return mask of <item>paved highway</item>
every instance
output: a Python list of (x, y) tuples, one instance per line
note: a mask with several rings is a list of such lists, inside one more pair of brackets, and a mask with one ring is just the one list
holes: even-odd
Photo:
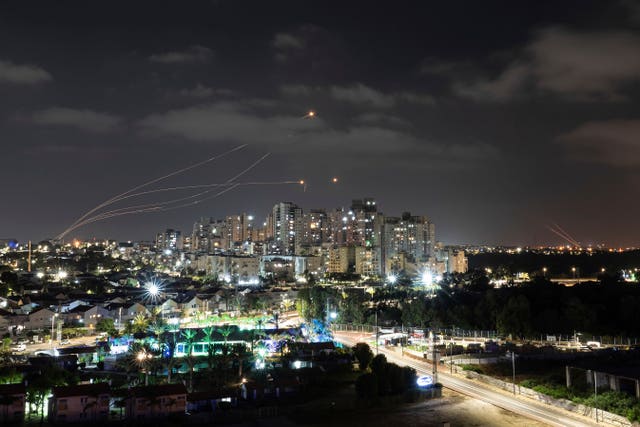
[[(520, 399), (510, 395), (492, 390), (486, 386), (442, 372), (438, 372), (438, 381), (445, 387), (470, 397), (475, 398), (507, 410), (553, 426), (566, 427), (577, 427), (602, 425), (588, 419), (551, 406), (535, 403), (528, 400)], [(384, 348), (380, 346), (379, 351), (385, 355), (389, 361), (399, 365), (412, 367), (420, 374), (431, 374), (432, 367), (424, 362), (405, 357)], [(361, 341), (358, 334), (339, 332), (334, 332), (334, 338), (345, 345), (352, 346)]]

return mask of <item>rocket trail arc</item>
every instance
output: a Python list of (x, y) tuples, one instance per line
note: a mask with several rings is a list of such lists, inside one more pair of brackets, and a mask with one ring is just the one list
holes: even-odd
[[(162, 188), (142, 191), (136, 193), (136, 191), (145, 188), (174, 176), (181, 174), (243, 149), (249, 144), (242, 144), (222, 153), (140, 184), (99, 204), (83, 214), (61, 233), (55, 239), (61, 239), (75, 229), (94, 222), (119, 216), (139, 213), (167, 211), (195, 205), (220, 196), (241, 186), (254, 185), (271, 185), (298, 184), (298, 181), (260, 182), (235, 183), (237, 179), (249, 172), (267, 158), (271, 153), (266, 154), (259, 158), (246, 168), (221, 184), (205, 184)], [(129, 199), (146, 195), (164, 192), (203, 189), (204, 187), (209, 189), (191, 195), (169, 200), (152, 203), (135, 205), (98, 213), (102, 209), (116, 203)], [(312, 109), (300, 119), (312, 119), (317, 115)], [(223, 190), (210, 196), (202, 197), (214, 191), (216, 187), (228, 187)], [(180, 204), (173, 206), (176, 202)]]
[(70, 227), (65, 230), (56, 237), (57, 239), (61, 239), (73, 229), (73, 227), (95, 212), (111, 204), (118, 202), (122, 198), (135, 191), (156, 183), (204, 165), (232, 153), (245, 148), (249, 144), (242, 144), (232, 149), (199, 162), (193, 164), (157, 178), (151, 180), (136, 186), (101, 203), (85, 213), (70, 225)]
[[(208, 200), (219, 197), (224, 194), (242, 186), (267, 185), (285, 185), (298, 184), (298, 181), (266, 181), (234, 182), (257, 166), (268, 157), (271, 153), (263, 155), (246, 168), (223, 183), (204, 184), (170, 187), (149, 190), (133, 193), (135, 191), (163, 180), (220, 158), (244, 147), (240, 146), (231, 150), (203, 161), (139, 185), (100, 204), (83, 215), (56, 238), (60, 239), (77, 228), (99, 221), (119, 216), (151, 212), (163, 212), (196, 205)], [(128, 206), (91, 215), (110, 205), (132, 198), (163, 192), (203, 189), (208, 188), (207, 190), (179, 198), (151, 203)], [(227, 188), (210, 196), (202, 197), (221, 187)]]

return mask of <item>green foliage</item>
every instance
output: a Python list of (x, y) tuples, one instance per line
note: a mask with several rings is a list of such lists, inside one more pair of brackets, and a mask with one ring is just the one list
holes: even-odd
[[(582, 404), (600, 409), (620, 415), (628, 417), (632, 421), (637, 421), (637, 414), (640, 413), (640, 402), (632, 396), (624, 393), (612, 391), (605, 391), (595, 396), (591, 393), (588, 397), (576, 398), (573, 400)], [(630, 418), (634, 416), (634, 420)]]
[(31, 372), (26, 379), (27, 385), (27, 401), (30, 405), (34, 405), (41, 416), (41, 424), (44, 419), (44, 406), (46, 403), (46, 397), (50, 392), (53, 387), (63, 385), (71, 385), (78, 382), (78, 378), (76, 374), (57, 367), (53, 365), (44, 368), (39, 372)]
[(319, 286), (308, 286), (298, 291), (298, 297), (297, 308), (300, 315), (305, 321), (309, 322), (314, 319), (323, 320), (326, 316), (326, 303), (328, 297), (332, 296), (332, 292)]
[(102, 332), (107, 333), (111, 336), (117, 335), (117, 331), (114, 324), (114, 319), (108, 318), (102, 318), (96, 323), (95, 330), (98, 332)]
[(388, 363), (385, 356), (381, 354), (374, 357), (371, 363), (372, 372), (360, 376), (356, 382), (356, 391), (359, 397), (364, 398), (370, 398), (374, 396), (399, 395), (404, 394), (413, 388), (415, 383), (416, 373), (415, 369), (408, 367), (401, 367), (393, 363)]
[(355, 387), (358, 397), (365, 399), (370, 399), (378, 396), (378, 378), (376, 374), (370, 373), (366, 373), (358, 377), (355, 383)]
[(15, 366), (7, 365), (0, 367), (0, 384), (5, 384), (18, 383), (22, 381), (22, 374), (17, 370)]
[(484, 373), (483, 369), (480, 366), (476, 365), (467, 364), (464, 364), (460, 365), (464, 371), (470, 371), (482, 374)]
[(383, 354), (377, 354), (372, 360), (370, 364), (371, 369), (374, 373), (382, 375), (385, 373), (385, 370), (388, 363), (385, 355)]
[(558, 399), (574, 399), (575, 395), (572, 390), (568, 389), (564, 386), (556, 384), (544, 383), (546, 384), (538, 384), (533, 386), (532, 389), (538, 392), (549, 396)]
[(374, 355), (368, 344), (364, 343), (357, 343), (353, 348), (354, 355), (359, 363), (359, 367), (361, 371), (365, 371), (369, 366), (374, 356)]
[(10, 350), (10, 348), (12, 343), (12, 339), (9, 337), (5, 337), (4, 339), (3, 337), (1, 344), (0, 351), (5, 352), (11, 351)]

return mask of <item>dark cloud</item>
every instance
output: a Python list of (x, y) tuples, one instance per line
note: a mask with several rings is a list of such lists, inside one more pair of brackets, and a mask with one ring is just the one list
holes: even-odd
[(281, 86), (280, 91), (284, 96), (299, 97), (318, 97), (327, 96), (334, 100), (365, 108), (369, 107), (381, 109), (388, 109), (398, 105), (400, 103), (406, 103), (425, 106), (432, 106), (436, 104), (436, 98), (428, 94), (408, 91), (386, 93), (358, 82), (351, 85), (341, 86), (336, 85), (327, 87), (319, 86), (310, 86), (298, 84), (290, 84)]
[(297, 37), (293, 35), (286, 33), (279, 33), (275, 35), (272, 45), (276, 48), (280, 50), (297, 49), (303, 49), (305, 44), (304, 40)]
[(115, 130), (122, 124), (122, 119), (114, 115), (85, 109), (78, 109), (59, 107), (54, 107), (32, 113), (31, 120), (34, 124), (50, 126), (68, 126), (91, 132), (107, 132)]
[(209, 48), (198, 45), (194, 45), (183, 51), (174, 51), (156, 54), (149, 56), (149, 61), (167, 64), (188, 63), (206, 62), (213, 58), (213, 51)]
[(216, 89), (199, 83), (195, 86), (190, 88), (183, 88), (178, 91), (178, 95), (182, 97), (189, 98), (202, 99), (211, 98), (215, 96), (222, 96), (226, 97), (235, 95), (234, 91), (227, 89)]
[(337, 86), (330, 87), (330, 92), (332, 97), (338, 100), (360, 105), (366, 105), (377, 108), (388, 108), (394, 106), (395, 102), (394, 97), (382, 93), (360, 83), (354, 85), (345, 87)]
[[(459, 96), (471, 98), (478, 101), (502, 102), (530, 94), (534, 91), (539, 94), (550, 93), (570, 100), (587, 101), (618, 101), (625, 98), (624, 92), (625, 84), (640, 81), (640, 57), (637, 53), (640, 42), (640, 36), (624, 31), (583, 32), (573, 31), (559, 26), (538, 31), (532, 41), (522, 49), (517, 58), (506, 65), (495, 78), (489, 79), (455, 81), (453, 85), (454, 92)], [(445, 62), (439, 65), (432, 61), (423, 66), (423, 72), (434, 73), (452, 73), (455, 65)]]
[(558, 139), (566, 148), (568, 156), (587, 162), (607, 165), (613, 167), (636, 168), (640, 165), (640, 119), (630, 120), (612, 120), (588, 122), (583, 124), (571, 131), (561, 135)]
[(32, 65), (19, 65), (7, 60), (0, 60), (0, 83), (17, 84), (36, 84), (50, 81), (52, 78), (51, 74), (42, 68)]

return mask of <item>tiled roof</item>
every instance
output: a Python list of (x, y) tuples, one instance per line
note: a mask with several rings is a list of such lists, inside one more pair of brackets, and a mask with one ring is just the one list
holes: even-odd
[(19, 383), (15, 384), (0, 384), (0, 396), (5, 396), (21, 394), (25, 394), (26, 392), (26, 388), (24, 384), (22, 383)]
[(160, 385), (156, 385), (140, 387), (135, 387), (130, 390), (130, 395), (133, 396), (145, 397), (148, 396), (161, 396), (181, 394), (187, 394), (187, 390), (184, 384), (164, 384)]
[(92, 384), (81, 384), (70, 386), (66, 386), (54, 387), (52, 393), (54, 398), (68, 397), (81, 396), (96, 396), (102, 394), (110, 394), (110, 387), (108, 383), (96, 383)]

